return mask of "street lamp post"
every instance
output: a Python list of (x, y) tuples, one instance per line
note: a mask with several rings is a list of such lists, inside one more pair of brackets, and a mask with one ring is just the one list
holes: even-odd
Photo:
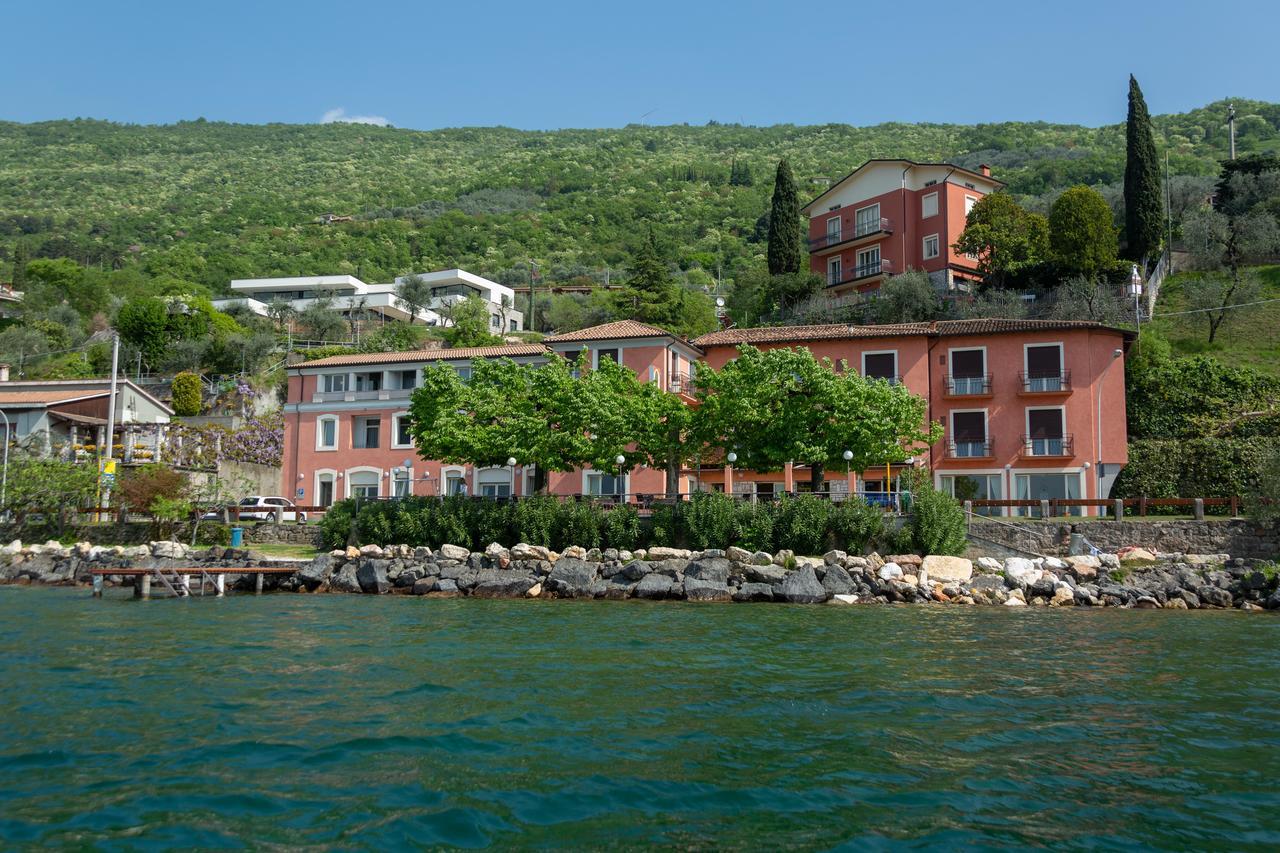
[(854, 484), (851, 469), (851, 461), (853, 457), (853, 453), (849, 449), (842, 452), (842, 457), (846, 462), (846, 481), (847, 485), (848, 499), (852, 499), (854, 495)]
[(0, 409), (0, 417), (3, 418), (5, 426), (3, 456), (3, 472), (0, 476), (0, 512), (7, 512), (7, 473), (8, 467), (9, 447), (11, 439), (11, 429), (9, 420), (6, 413)]
[(626, 459), (624, 455), (619, 454), (615, 458), (615, 463), (618, 467), (618, 476), (615, 489), (618, 499), (618, 503), (624, 502), (625, 498), (625, 493), (623, 487), (623, 469)]
[(1139, 339), (1139, 348), (1140, 346), (1140, 325), (1141, 317), (1140, 298), (1143, 292), (1143, 282), (1136, 264), (1133, 264), (1129, 283), (1127, 287), (1128, 295), (1133, 297), (1135, 308), (1135, 329)]
[(725, 491), (731, 498), (733, 494), (734, 485), (733, 480), (733, 466), (736, 462), (738, 457), (735, 451), (730, 451), (726, 457), (727, 463), (725, 473)]
[(512, 456), (507, 458), (506, 462), (507, 466), (510, 470), (511, 485), (510, 488), (510, 496), (514, 497), (516, 492), (515, 471), (515, 467), (517, 463), (516, 458)]

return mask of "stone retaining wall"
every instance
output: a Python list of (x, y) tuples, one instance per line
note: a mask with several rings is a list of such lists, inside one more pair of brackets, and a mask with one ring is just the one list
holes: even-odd
[(245, 542), (249, 544), (293, 544), (320, 547), (322, 539), (320, 527), (313, 525), (289, 523), (282, 524), (263, 523), (255, 525), (245, 525)]
[(1066, 522), (1029, 519), (1008, 519), (1008, 523), (973, 520), (969, 528), (971, 536), (975, 538), (971, 550), (974, 555), (1002, 556), (993, 545), (1025, 552), (1061, 556), (1068, 553), (1071, 533), (1080, 533), (1102, 552), (1115, 552), (1126, 546), (1141, 547), (1154, 552), (1204, 554), (1227, 554), (1240, 557), (1270, 560), (1280, 558), (1280, 528), (1264, 529), (1246, 520), (1090, 521)]

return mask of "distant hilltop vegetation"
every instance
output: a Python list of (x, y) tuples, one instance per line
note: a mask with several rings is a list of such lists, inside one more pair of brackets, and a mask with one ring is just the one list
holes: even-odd
[[(194, 121), (165, 126), (139, 126), (78, 119), (34, 124), (0, 123), (0, 279), (6, 280), (18, 241), (29, 257), (67, 257), (108, 268), (140, 265), (148, 275), (194, 282), (221, 293), (230, 279), (278, 275), (350, 273), (375, 282), (412, 270), (461, 267), (509, 284), (527, 279), (529, 258), (539, 262), (545, 280), (567, 280), (622, 267), (650, 228), (682, 269), (727, 276), (762, 257), (773, 170), (780, 157), (788, 157), (806, 201), (866, 160), (879, 157), (951, 162), (972, 168), (984, 163), (1031, 207), (1075, 183), (1114, 188), (1123, 179), (1125, 102), (1117, 97), (1114, 124), (1098, 128), (1045, 123), (840, 125), (749, 127), (711, 122), (704, 126), (628, 126), (622, 129), (522, 131), (499, 127), (417, 131), (346, 124), (253, 126)], [(1156, 143), (1175, 175), (1216, 175), (1228, 148), (1226, 100), (1186, 113), (1155, 117)], [(1237, 148), (1241, 154), (1280, 149), (1280, 105), (1236, 99)]]

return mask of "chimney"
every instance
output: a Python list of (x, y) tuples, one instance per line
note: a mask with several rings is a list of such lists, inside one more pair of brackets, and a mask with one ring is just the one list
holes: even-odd
[(0, 365), (0, 382), (7, 382), (10, 378), (10, 364), (4, 363)]
[(979, 168), (981, 173), (984, 177), (991, 177), (991, 169), (989, 165), (985, 164), (981, 164)]

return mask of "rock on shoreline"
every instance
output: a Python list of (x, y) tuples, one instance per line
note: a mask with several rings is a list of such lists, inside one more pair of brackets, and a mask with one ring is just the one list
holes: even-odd
[[(666, 547), (634, 552), (571, 547), (560, 553), (522, 542), (508, 549), (495, 542), (477, 553), (451, 544), (439, 548), (365, 545), (320, 555), (291, 574), (267, 575), (267, 590), (491, 598), (565, 598), (862, 604), (899, 603), (1009, 606), (1280, 610), (1280, 579), (1268, 563), (1219, 555), (1142, 554), (1141, 560), (1123, 562), (1115, 555), (1059, 558), (968, 559), (933, 555), (851, 555), (835, 550), (818, 558), (731, 549), (694, 552)], [(252, 588), (254, 568), (282, 565), (282, 561), (254, 561), (246, 550), (216, 547), (198, 551), (176, 542), (158, 542), (130, 547), (104, 547), (82, 542), (70, 547), (54, 542), (26, 546), (16, 541), (0, 548), (0, 583), (67, 585), (89, 584), (93, 568), (204, 565), (244, 569), (229, 576), (229, 588)], [(107, 583), (130, 586), (132, 578), (107, 575)]]

